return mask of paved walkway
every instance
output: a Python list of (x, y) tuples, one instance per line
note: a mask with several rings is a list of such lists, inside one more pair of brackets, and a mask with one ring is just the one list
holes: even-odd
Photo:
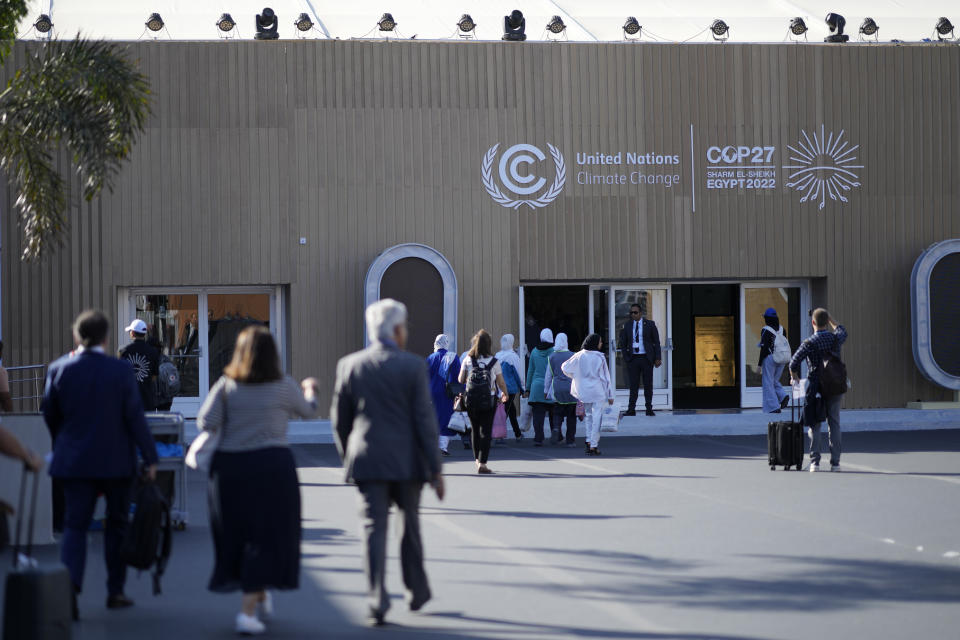
[[(718, 435), (766, 435), (768, 421), (779, 419), (789, 419), (788, 415), (767, 414), (758, 409), (741, 410), (689, 411), (658, 411), (655, 417), (639, 416), (622, 418), (619, 432), (610, 436)], [(915, 430), (960, 429), (960, 409), (937, 410), (887, 409), (866, 409), (862, 410), (843, 410), (841, 421), (845, 432), (868, 431), (896, 431)], [(296, 421), (290, 423), (290, 436), (292, 442), (304, 444), (333, 442), (330, 421)], [(187, 432), (192, 435), (196, 430), (190, 425)]]
[[(602, 440), (603, 457), (584, 457), (581, 448), (535, 448), (524, 442), (495, 447), (490, 460), (496, 476), (476, 476), (468, 452), (454, 448), (445, 466), (450, 496), (441, 504), (430, 494), (424, 499), (423, 522), (428, 569), (435, 597), (419, 615), (406, 611), (401, 598), (397, 540), (390, 535), (389, 589), (395, 598), (386, 629), (363, 627), (364, 604), (355, 489), (344, 485), (334, 449), (328, 445), (297, 445), (305, 517), (301, 590), (277, 595), (278, 619), (270, 625), (270, 638), (492, 638), (803, 639), (822, 637), (954, 639), (960, 623), (960, 430), (915, 432), (861, 432), (846, 435), (843, 474), (768, 471), (763, 437), (621, 437)], [(177, 536), (163, 596), (150, 596), (150, 580), (131, 571), (127, 589), (138, 605), (120, 613), (105, 610), (99, 534), (92, 534), (86, 588), (80, 600), (83, 622), (74, 627), (77, 640), (230, 638), (239, 597), (209, 594), (204, 588), (211, 566), (211, 545), (204, 507), (204, 479), (190, 477), (191, 525)], [(39, 555), (48, 561), (56, 557), (56, 549), (47, 546)]]

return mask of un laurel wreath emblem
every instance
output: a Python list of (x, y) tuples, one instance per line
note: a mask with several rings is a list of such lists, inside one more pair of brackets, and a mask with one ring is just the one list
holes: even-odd
[[(495, 181), (493, 175), (493, 165), (500, 145), (498, 142), (486, 152), (482, 160), (481, 175), (483, 185), (494, 201), (506, 208), (518, 209), (525, 204), (533, 209), (545, 207), (557, 198), (565, 185), (566, 171), (564, 159), (558, 148), (548, 142), (547, 145), (556, 167), (555, 179), (546, 191), (536, 199), (514, 199), (503, 192)], [(517, 170), (518, 165), (522, 163), (531, 164), (537, 160), (545, 160), (545, 155), (537, 147), (526, 144), (516, 144), (505, 151), (499, 164), (501, 182), (511, 191), (518, 195), (531, 195), (546, 186), (546, 180), (532, 175), (520, 175)]]

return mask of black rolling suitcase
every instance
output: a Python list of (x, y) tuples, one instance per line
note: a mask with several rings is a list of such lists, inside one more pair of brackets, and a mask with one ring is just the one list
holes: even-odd
[[(24, 496), (28, 470), (24, 467), (20, 494), (15, 537), (15, 544), (13, 548), (14, 570), (7, 576), (5, 589), (3, 631), (3, 640), (70, 640), (72, 631), (72, 586), (68, 571), (64, 565), (31, 567), (17, 567), (20, 550), (20, 536), (24, 510)], [(32, 553), (33, 533), (36, 507), (37, 489), (39, 482), (38, 474), (35, 474), (28, 528), (26, 554), (28, 558)]]
[(803, 413), (798, 411), (797, 402), (791, 400), (791, 421), (768, 422), (768, 463), (771, 470), (775, 470), (778, 465), (783, 465), (785, 471), (795, 466), (798, 471), (802, 469), (804, 450), (804, 444), (803, 427), (796, 413)]

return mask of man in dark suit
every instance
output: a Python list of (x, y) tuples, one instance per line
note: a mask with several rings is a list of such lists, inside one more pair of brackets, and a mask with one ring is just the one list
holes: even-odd
[[(120, 547), (128, 522), (131, 486), (137, 471), (136, 449), (139, 449), (147, 465), (147, 478), (152, 481), (156, 476), (157, 451), (146, 422), (139, 390), (131, 363), (106, 355), (109, 327), (108, 319), (100, 311), (85, 311), (78, 316), (72, 328), (77, 350), (49, 365), (43, 401), (43, 414), (54, 438), (50, 475), (62, 482), (66, 507), (61, 558), (69, 570), (76, 594), (82, 589), (86, 555), (86, 540), (98, 494), (102, 493), (106, 498), (107, 517), (104, 535), (104, 554), (108, 573), (106, 606), (112, 609), (129, 607), (134, 603), (124, 595), (126, 567), (120, 557)], [(74, 599), (74, 617), (79, 616)]]
[(423, 565), (423, 553), (419, 524), (419, 505), (423, 484), (429, 481), (442, 501), (444, 489), (437, 439), (438, 425), (431, 401), (426, 363), (421, 357), (404, 352), (407, 340), (406, 306), (387, 298), (373, 304), (366, 311), (366, 323), (371, 346), (341, 359), (338, 364), (331, 410), (331, 420), (337, 446), (345, 468), (347, 481), (356, 483), (362, 498), (363, 529), (370, 624), (381, 626), (390, 603), (384, 584), (385, 574), (387, 519), (391, 504), (396, 504), (400, 514), (402, 573), (410, 609), (417, 611), (430, 599), (431, 594)]
[(641, 306), (633, 303), (630, 309), (630, 320), (625, 323), (619, 335), (619, 347), (628, 372), (630, 391), (628, 410), (624, 415), (631, 416), (636, 415), (636, 408), (641, 380), (643, 384), (647, 417), (655, 415), (652, 406), (653, 384), (653, 368), (661, 366), (661, 350), (659, 334), (655, 323), (643, 317)]

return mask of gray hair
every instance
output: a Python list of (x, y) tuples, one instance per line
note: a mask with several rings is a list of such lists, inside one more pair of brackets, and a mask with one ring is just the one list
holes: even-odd
[(392, 299), (382, 299), (368, 306), (365, 312), (365, 319), (368, 337), (371, 342), (382, 342), (393, 339), (396, 327), (407, 321), (407, 309), (404, 304)]

